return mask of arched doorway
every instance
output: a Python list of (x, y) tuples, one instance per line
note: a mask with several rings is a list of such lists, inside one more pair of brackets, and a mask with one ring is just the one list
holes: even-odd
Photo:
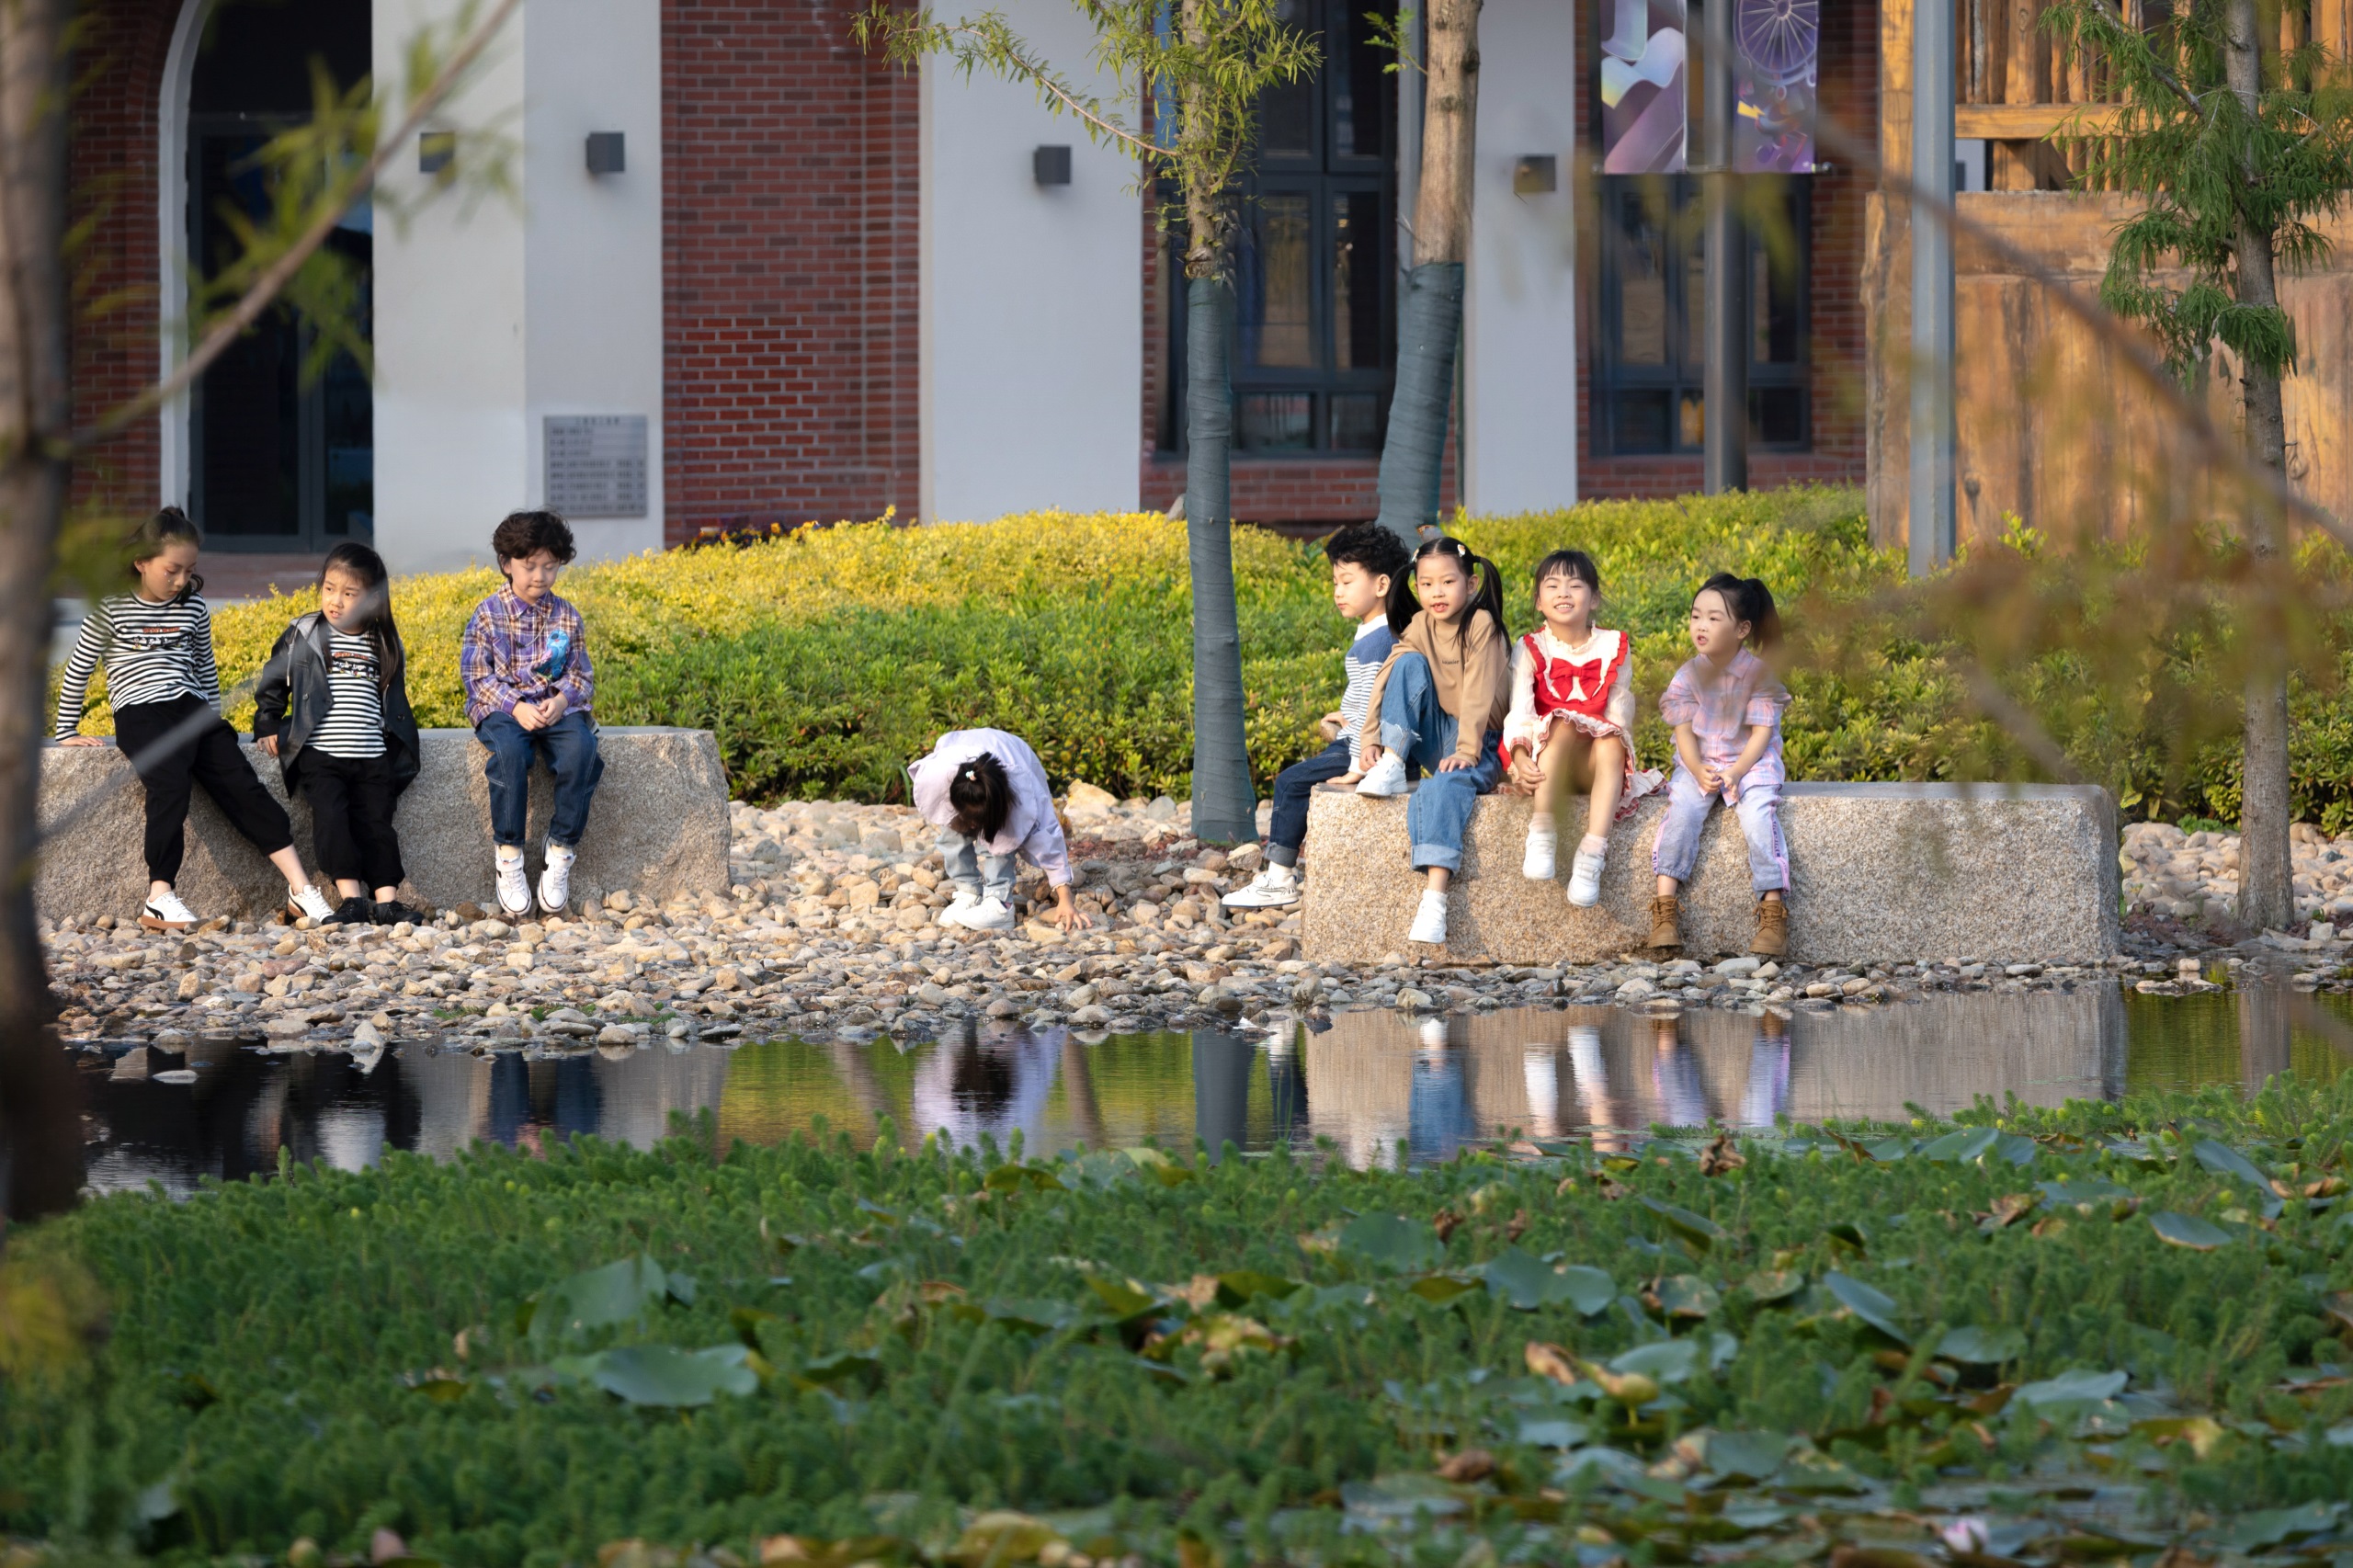
[[(341, 353), (318, 376), (301, 375), (313, 335), (290, 310), (274, 309), (209, 369), (188, 400), (186, 491), (189, 509), (214, 548), (308, 552), (373, 533), (373, 397), (364, 369)], [(186, 100), (184, 255), (210, 276), (235, 253), (232, 214), (266, 211), (269, 195), (251, 159), (273, 135), (308, 118), (313, 105), (313, 61), (323, 64), (339, 87), (347, 88), (369, 74), (371, 55), (370, 0), (214, 0), (201, 19)], [(371, 214), (364, 204), (349, 213), (328, 244), (368, 271), (372, 256)]]

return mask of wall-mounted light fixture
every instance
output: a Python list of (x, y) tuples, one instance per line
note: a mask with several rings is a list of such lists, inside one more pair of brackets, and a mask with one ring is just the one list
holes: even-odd
[(586, 139), (586, 169), (593, 176), (614, 175), (625, 172), (625, 136), (621, 131), (591, 132)]
[(1040, 187), (1067, 186), (1072, 183), (1072, 148), (1068, 145), (1039, 145), (1033, 153), (1033, 173), (1035, 183)]
[(1516, 161), (1513, 176), (1513, 190), (1517, 196), (1554, 192), (1558, 187), (1556, 156), (1548, 154), (1522, 156)]
[(445, 175), (454, 168), (457, 134), (449, 131), (426, 131), (419, 134), (419, 172), (427, 175)]

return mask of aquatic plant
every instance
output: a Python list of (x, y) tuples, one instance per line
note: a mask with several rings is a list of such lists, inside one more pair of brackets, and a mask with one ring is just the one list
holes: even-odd
[(2353, 1312), (2353, 1223), (2345, 1175), (2351, 1075), (2334, 1083), (2041, 1111), (1987, 1104), (1950, 1123), (1790, 1129), (1765, 1139), (1665, 1135), (1622, 1154), (1568, 1142), (1503, 1142), (1425, 1172), (1353, 1171), (1319, 1155), (1099, 1151), (1047, 1162), (1011, 1150), (899, 1152), (892, 1129), (864, 1150), (838, 1135), (716, 1152), (708, 1122), (644, 1153), (583, 1140), (534, 1158), (485, 1147), (447, 1165), (399, 1154), (361, 1175), (282, 1166), (277, 1180), (210, 1187), (188, 1202), (120, 1195), (11, 1239), (12, 1267), (85, 1268), (112, 1302), (112, 1339), (75, 1369), (0, 1385), (0, 1528), (28, 1539), (125, 1541), (163, 1558), (368, 1552), (384, 1529), (404, 1552), (464, 1564), (585, 1562), (600, 1551), (654, 1568), (699, 1546), (711, 1561), (1182, 1562), (1459, 1560), (1464, 1551), (1679, 1559), (1713, 1542), (1787, 1554), (1860, 1543), (1912, 1552), (2116, 1556), (2185, 1541), (2200, 1555), (2335, 1541), (2353, 1484), (2353, 1384), (2339, 1367)]

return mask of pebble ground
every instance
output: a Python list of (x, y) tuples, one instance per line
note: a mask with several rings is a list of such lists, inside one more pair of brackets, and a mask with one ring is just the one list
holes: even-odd
[(732, 807), (731, 895), (645, 905), (624, 891), (572, 915), (510, 922), (467, 905), (415, 926), (325, 928), (214, 921), (186, 936), (153, 937), (118, 915), (63, 920), (44, 928), (64, 1035), (95, 1049), (109, 1039), (172, 1048), (201, 1034), (291, 1051), (371, 1050), (403, 1039), (438, 1039), (444, 1047), (535, 1053), (773, 1037), (931, 1039), (976, 1016), (1109, 1032), (1247, 1024), (1270, 1029), (1315, 1012), (1370, 1006), (1447, 1013), (1533, 1005), (1613, 1004), (1656, 1013), (1703, 1007), (1782, 1012), (1894, 1005), (1936, 991), (2019, 993), (2121, 983), (2163, 995), (2211, 990), (2258, 970), (2308, 989), (2345, 990), (2345, 949), (2328, 917), (2353, 917), (2353, 846), (2298, 828), (2298, 891), (2322, 924), (2242, 942), (2219, 918), (2235, 887), (2235, 836), (2137, 824), (2123, 835), (2127, 949), (2098, 967), (1989, 962), (1976, 954), (1915, 954), (1845, 968), (1627, 955), (1610, 963), (1543, 967), (1453, 965), (1399, 950), (1374, 967), (1309, 963), (1299, 956), (1297, 908), (1232, 915), (1217, 900), (1258, 869), (1255, 845), (1227, 855), (1189, 837), (1189, 808), (1168, 800), (1122, 801), (1080, 785), (1067, 804), (1079, 903), (1095, 925), (1066, 936), (1038, 918), (1050, 903), (1041, 878), (1025, 867), (1017, 930), (977, 935), (938, 926), (949, 898), (930, 830), (908, 808), (835, 802)]

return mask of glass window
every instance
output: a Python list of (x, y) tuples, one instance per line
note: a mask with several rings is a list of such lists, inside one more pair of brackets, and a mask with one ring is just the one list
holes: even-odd
[[(1256, 167), (1244, 184), (1240, 237), (1233, 263), (1237, 320), (1233, 366), (1236, 449), (1247, 452), (1378, 451), (1381, 441), (1395, 352), (1394, 79), (1382, 70), (1389, 57), (1373, 43), (1370, 18), (1342, 0), (1283, 0), (1283, 15), (1317, 31), (1324, 62), (1313, 79), (1269, 93), (1262, 103)], [(1185, 294), (1180, 242), (1167, 247), (1171, 376), (1161, 424), (1165, 449), (1182, 449)]]
[[(1593, 358), (1592, 447), (1597, 456), (1692, 452), (1703, 449), (1705, 435), (1703, 382), (1706, 268), (1697, 182), (1688, 177), (1604, 176), (1597, 322)], [(1806, 360), (1806, 285), (1811, 191), (1803, 177), (1750, 176), (1748, 283), (1751, 358), (1748, 369), (1750, 440), (1763, 449), (1802, 449), (1808, 443), (1809, 391)]]

